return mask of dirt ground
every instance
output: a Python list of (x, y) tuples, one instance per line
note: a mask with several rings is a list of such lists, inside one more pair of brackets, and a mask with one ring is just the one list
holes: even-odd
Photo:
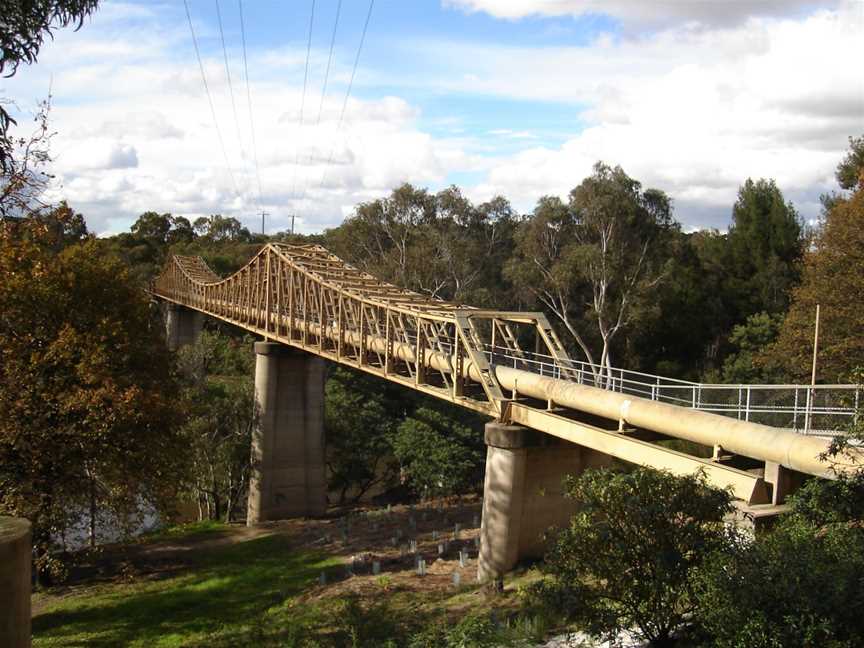
[[(327, 570), (323, 581), (304, 594), (304, 598), (338, 597), (350, 593), (377, 595), (383, 588), (407, 593), (416, 592), (452, 591), (456, 587), (453, 574), (458, 574), (462, 586), (476, 583), (477, 551), (481, 502), (477, 497), (458, 500), (435, 500), (414, 505), (393, 505), (389, 507), (360, 507), (348, 510), (332, 510), (325, 518), (276, 521), (249, 528), (235, 523), (222, 530), (202, 532), (173, 539), (101, 546), (95, 550), (81, 553), (70, 570), (68, 579), (62, 586), (52, 589), (53, 597), (73, 595), (79, 589), (105, 583), (169, 578), (194, 568), (198, 557), (208, 550), (272, 534), (280, 534), (299, 549), (320, 551), (341, 561), (343, 567)], [(422, 578), (417, 573), (417, 558), (425, 560), (426, 572)], [(373, 574), (374, 562), (380, 563), (380, 575)], [(40, 605), (37, 599), (32, 613), (38, 614)], [(465, 552), (463, 564), (459, 560), (460, 550)], [(416, 553), (410, 543), (416, 541)]]

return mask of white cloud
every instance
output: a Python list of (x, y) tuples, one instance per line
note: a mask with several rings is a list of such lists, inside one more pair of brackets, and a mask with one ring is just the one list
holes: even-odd
[(568, 48), (510, 48), (452, 44), (438, 48), (456, 61), (471, 61), (482, 86), (463, 87), (454, 75), (443, 75), (439, 82), (453, 91), (478, 92), (509, 98), (558, 101), (573, 104), (573, 120), (584, 120), (586, 127), (557, 148), (534, 147), (499, 161), (470, 195), (482, 200), (499, 191), (527, 209), (541, 193), (564, 194), (588, 174), (596, 160), (622, 165), (631, 176), (669, 192), (676, 200), (678, 216), (690, 225), (725, 226), (739, 184), (749, 176), (775, 178), (784, 192), (814, 210), (816, 194), (833, 186), (833, 169), (846, 148), (848, 136), (864, 132), (864, 78), (848, 61), (864, 59), (864, 21), (860, 5), (848, 5), (843, 11), (818, 13), (803, 20), (752, 20), (739, 27), (695, 32), (687, 29), (666, 30), (651, 37)]
[(498, 18), (513, 20), (534, 16), (543, 16), (547, 17), (605, 15), (618, 19), (626, 24), (643, 25), (665, 25), (679, 23), (697, 23), (703, 25), (734, 25), (755, 16), (789, 16), (823, 6), (834, 7), (838, 0), (690, 0), (676, 0), (657, 2), (638, 0), (444, 0), (443, 5), (459, 8), (468, 12), (484, 12)]
[[(337, 130), (346, 76), (337, 61), (331, 71), (330, 91), (317, 124), (320, 89), (310, 82), (302, 127), (298, 124), (305, 50), (250, 51), (249, 68), (261, 74), (251, 84), (262, 191), (259, 202), (240, 55), (229, 53), (240, 124), (234, 121), (222, 54), (203, 60), (230, 166), (226, 167), (188, 34), (184, 43), (174, 29), (158, 29), (159, 12), (134, 16), (156, 22), (147, 29), (122, 23), (115, 4), (107, 19), (97, 12), (92, 24), (77, 32), (58, 31), (56, 40), (46, 43), (38, 65), (22, 70), (0, 88), (0, 96), (45, 97), (50, 83), (54, 100), (50, 124), (57, 132), (52, 147), (57, 184), (51, 196), (66, 199), (87, 217), (89, 228), (98, 233), (122, 232), (145, 210), (177, 213), (193, 218), (215, 212), (237, 217), (254, 230), (260, 226), (260, 208), (269, 212), (268, 229), (287, 229), (292, 211), (300, 215), (299, 231), (310, 232), (337, 225), (356, 203), (386, 193), (399, 182), (440, 183), (459, 160), (449, 143), (440, 143), (418, 129), (419, 109), (399, 97), (388, 96), (373, 100), (350, 99), (342, 126)], [(321, 79), (326, 57), (313, 55), (311, 78)], [(135, 35), (144, 30), (152, 33), (140, 49)]]
[(137, 152), (134, 146), (118, 144), (112, 148), (108, 155), (107, 163), (104, 168), (113, 169), (136, 168), (139, 164)]
[[(56, 41), (46, 43), (39, 64), (2, 83), (0, 94), (24, 101), (45, 96), (53, 75), (56, 193), (85, 214), (92, 230), (101, 233), (126, 229), (143, 210), (172, 212), (193, 218), (216, 212), (241, 218), (250, 228), (258, 228), (261, 207), (271, 213), (269, 228), (285, 229), (296, 212), (300, 231), (311, 232), (336, 225), (358, 203), (386, 193), (401, 182), (438, 186), (460, 173), (482, 178), (466, 192), (479, 201), (499, 192), (527, 211), (543, 193), (567, 194), (599, 160), (622, 165), (634, 178), (671, 193), (684, 224), (725, 226), (738, 185), (748, 176), (774, 177), (802, 211), (818, 209), (814, 197), (832, 185), (833, 169), (845, 150), (847, 136), (864, 132), (864, 80), (854, 62), (864, 59), (862, 2), (846, 3), (838, 10), (824, 10), (785, 18), (723, 19), (721, 28), (706, 17), (721, 4), (737, 15), (766, 14), (771, 2), (755, 12), (741, 3), (625, 3), (602, 3), (614, 14), (629, 6), (637, 15), (650, 4), (667, 23), (679, 23), (636, 38), (601, 35), (583, 47), (520, 47), (458, 42), (393, 42), (394, 52), (418, 69), (410, 78), (396, 78), (383, 63), (358, 73), (357, 93), (365, 98), (350, 100), (343, 127), (337, 128), (347, 71), (338, 60), (331, 71), (331, 93), (316, 124), (320, 88), (310, 83), (302, 128), (298, 123), (306, 45), (249, 51), (262, 195), (259, 205), (240, 57), (230, 51), (242, 149), (238, 140), (221, 51), (204, 62), (231, 168), (226, 168), (187, 32), (161, 22), (176, 5), (133, 6), (134, 22), (123, 21), (124, 7), (108, 2), (80, 32), (58, 31)], [(421, 107), (403, 97), (460, 97), (460, 107), (481, 96), (485, 117), (491, 99), (527, 103), (507, 123), (498, 115), (486, 126), (478, 115), (452, 111), (429, 118), (430, 127), (455, 137), (434, 136), (422, 129)], [(526, 126), (519, 116), (552, 103), (559, 114), (572, 111), (571, 125), (556, 117), (555, 140)], [(585, 3), (517, 3), (501, 0), (498, 11), (574, 12)], [(322, 79), (327, 52), (313, 52), (311, 79)], [(373, 100), (374, 87), (361, 85), (371, 77), (391, 94)], [(484, 0), (460, 0), (465, 7), (483, 9)], [(704, 22), (699, 29), (680, 22)], [(536, 144), (561, 140), (560, 146)]]

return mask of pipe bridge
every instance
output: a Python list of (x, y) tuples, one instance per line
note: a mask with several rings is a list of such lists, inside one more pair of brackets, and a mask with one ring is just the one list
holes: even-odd
[[(365, 372), (493, 417), (499, 424), (529, 428), (627, 462), (688, 474), (702, 469), (712, 483), (732, 490), (736, 498), (750, 504), (777, 502), (784, 470), (830, 478), (833, 469), (819, 457), (828, 449), (828, 440), (577, 383), (568, 368), (574, 364), (543, 313), (485, 310), (429, 298), (382, 281), (346, 263), (319, 245), (270, 244), (265, 245), (243, 268), (225, 279), (218, 277), (200, 257), (173, 256), (156, 281), (152, 292), (159, 298), (230, 323), (265, 338)], [(556, 378), (532, 372), (528, 356), (537, 352), (552, 357), (560, 368)], [(669, 439), (686, 440), (707, 448), (711, 457), (677, 451), (660, 443)]]

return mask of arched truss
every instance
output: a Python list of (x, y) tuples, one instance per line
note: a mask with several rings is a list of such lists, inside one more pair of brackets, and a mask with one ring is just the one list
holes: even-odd
[(200, 257), (174, 256), (155, 283), (154, 292), (160, 297), (204, 312), (272, 340), (287, 344), (496, 417), (508, 399), (490, 366), (491, 351), (518, 358), (524, 353), (519, 341), (530, 340), (537, 349), (567, 365), (568, 356), (544, 314), (535, 312), (507, 312), (484, 310), (429, 298), (387, 283), (357, 269), (317, 245), (266, 244), (242, 269), (225, 279), (218, 278)]

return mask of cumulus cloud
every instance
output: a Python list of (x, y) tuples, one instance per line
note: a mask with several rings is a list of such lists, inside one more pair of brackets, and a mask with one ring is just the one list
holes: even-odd
[(821, 7), (835, 7), (838, 0), (762, 0), (742, 1), (678, 0), (662, 2), (645, 2), (638, 0), (444, 0), (444, 5), (461, 9), (468, 12), (484, 12), (498, 18), (513, 20), (534, 16), (544, 16), (548, 17), (606, 15), (632, 25), (663, 25), (683, 23), (695, 23), (703, 25), (722, 26), (735, 25), (752, 17), (771, 16), (792, 16)]
[(134, 146), (130, 145), (116, 145), (109, 151), (107, 162), (104, 168), (111, 169), (118, 169), (135, 168), (139, 164), (137, 152)]
[[(413, 71), (408, 79), (389, 72), (387, 60), (361, 71), (341, 126), (342, 94), (350, 69), (337, 59), (331, 72), (331, 91), (317, 120), (318, 87), (310, 83), (302, 125), (300, 115), (305, 46), (250, 50), (251, 85), (260, 173), (260, 196), (246, 103), (238, 100), (239, 122), (235, 123), (221, 51), (203, 60), (221, 130), (215, 131), (187, 31), (178, 29), (176, 5), (132, 5), (130, 27), (122, 5), (108, 3), (81, 32), (59, 31), (40, 56), (40, 63), (4, 83), (0, 96), (45, 97), (53, 74), (56, 194), (84, 213), (92, 230), (102, 233), (124, 230), (146, 209), (194, 217), (215, 213), (234, 216), (257, 229), (261, 208), (270, 212), (270, 229), (287, 229), (293, 212), (303, 233), (334, 226), (358, 203), (384, 194), (403, 181), (437, 188), (459, 178), (470, 196), (482, 201), (499, 192), (527, 211), (542, 194), (564, 194), (590, 172), (597, 159), (623, 166), (633, 177), (671, 193), (685, 226), (726, 226), (737, 187), (749, 176), (773, 177), (802, 211), (818, 209), (817, 194), (831, 187), (833, 169), (846, 148), (847, 136), (864, 132), (864, 81), (851, 61), (864, 59), (864, 23), (860, 2), (813, 13), (804, 3), (780, 13), (770, 1), (745, 11), (743, 3), (625, 3), (614, 0), (602, 6), (623, 15), (625, 4), (638, 16), (648, 4), (669, 24), (636, 37), (599, 35), (586, 47), (521, 47), (475, 42), (396, 40), (389, 46)], [(463, 8), (514, 13), (576, 14), (592, 3), (457, 0)], [(484, 108), (464, 115), (458, 107), (425, 118), (418, 102), (429, 95), (462, 98), (461, 107), (480, 97)], [(559, 115), (555, 136), (534, 128), (521, 117), (554, 104)], [(321, 79), (328, 53), (313, 51), (311, 79)], [(749, 19), (708, 19), (718, 5)], [(243, 78), (237, 53), (230, 52), (236, 93)], [(509, 106), (510, 121), (487, 109), (499, 101)], [(146, 34), (142, 47), (128, 47), (137, 34)], [(375, 81), (387, 89), (376, 96)]]
[[(848, 6), (843, 11), (818, 13), (801, 20), (757, 20), (732, 28), (705, 31), (667, 30), (643, 39), (603, 42), (584, 47), (522, 48), (451, 44), (443, 50), (456, 61), (470, 60), (480, 80), (479, 92), (512, 98), (556, 101), (573, 104), (573, 116), (587, 125), (557, 148), (532, 147), (497, 162), (471, 194), (479, 199), (501, 192), (529, 208), (540, 194), (564, 194), (590, 172), (597, 159), (622, 166), (634, 177), (669, 192), (676, 200), (679, 217), (689, 224), (725, 227), (738, 185), (749, 176), (774, 177), (787, 194), (814, 209), (818, 193), (833, 186), (833, 169), (845, 149), (848, 136), (864, 132), (864, 81), (856, 69), (842, 62), (864, 58), (864, 24), (859, 7)], [(476, 84), (466, 88), (449, 74), (440, 80), (453, 91), (477, 92)]]

